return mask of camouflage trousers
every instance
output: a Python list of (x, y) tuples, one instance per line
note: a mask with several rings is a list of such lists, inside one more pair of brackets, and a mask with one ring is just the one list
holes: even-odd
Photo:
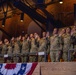
[(14, 55), (13, 60), (14, 63), (18, 63), (22, 62), (21, 56), (15, 56)]
[(68, 61), (68, 51), (66, 52), (63, 51), (63, 59), (65, 62)]
[(14, 55), (13, 59), (14, 63), (18, 63), (19, 61), (19, 57), (15, 57)]
[(29, 56), (27, 55), (25, 55), (20, 58), (22, 58), (22, 62), (28, 62), (29, 60)]
[(4, 58), (4, 63), (8, 63), (12, 62), (12, 57), (8, 57)]
[(38, 60), (38, 56), (34, 55), (31, 55), (29, 58), (29, 62), (37, 62)]
[(38, 62), (44, 62), (45, 60), (44, 59), (44, 55), (42, 56), (38, 56)]
[(52, 62), (59, 62), (59, 52), (61, 51), (57, 50), (51, 50), (50, 53), (50, 57)]

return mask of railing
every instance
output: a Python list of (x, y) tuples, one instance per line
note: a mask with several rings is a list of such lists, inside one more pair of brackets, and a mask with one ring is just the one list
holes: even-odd
[[(10, 54), (0, 54), (0, 58), (5, 58), (8, 57), (6, 58), (11, 57), (11, 58), (16, 57), (16, 58), (19, 57), (24, 57), (28, 55), (29, 57), (32, 56), (36, 56), (36, 57), (40, 56), (44, 56), (44, 62), (49, 62), (47, 61), (48, 59), (47, 60), (48, 53), (45, 51), (41, 52), (30, 52), (22, 53), (18, 53), (12, 54), (14, 53)], [(75, 49), (72, 49), (68, 50), (68, 62), (71, 61), (71, 53), (75, 51), (76, 51)], [(6, 56), (7, 57), (5, 57), (5, 56)], [(23, 61), (22, 60), (22, 62), (23, 62)], [(30, 62), (30, 61), (29, 60), (29, 62)]]
[(71, 53), (75, 51), (76, 51), (76, 49), (72, 49), (68, 50), (68, 61), (71, 61)]
[[(10, 54), (0, 54), (0, 58), (4, 58), (2, 59), (10, 57), (12, 58), (15, 57), (17, 58), (18, 57), (25, 57), (26, 55), (30, 56), (34, 56), (38, 57), (39, 56), (44, 56), (44, 62), (47, 62), (47, 58), (46, 58), (48, 54), (47, 52), (28, 52), (24, 53), (18, 53), (12, 54), (14, 53)], [(41, 54), (40, 55), (40, 53), (41, 53)], [(23, 61), (22, 60), (22, 62), (23, 62)]]

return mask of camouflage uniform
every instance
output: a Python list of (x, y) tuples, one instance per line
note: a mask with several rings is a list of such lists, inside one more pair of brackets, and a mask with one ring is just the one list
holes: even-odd
[(2, 54), (7, 54), (8, 48), (6, 44), (3, 44)]
[[(3, 44), (2, 54), (4, 55), (7, 54), (7, 49), (8, 51), (7, 45)], [(7, 58), (4, 57), (4, 63), (8, 62), (7, 61)]]
[(8, 58), (8, 62), (12, 62), (12, 48), (9, 43), (8, 48), (8, 52), (7, 50)]
[[(46, 38), (41, 38), (39, 42), (39, 47), (38, 52), (46, 52), (46, 42), (47, 44)], [(46, 61), (44, 59), (44, 55), (42, 56), (38, 56), (38, 61), (41, 62)]]
[(8, 46), (8, 49), (7, 54), (12, 54), (12, 48), (9, 44)]
[(76, 31), (72, 34), (71, 38), (72, 36), (72, 49), (74, 49), (74, 51), (72, 51), (70, 55), (72, 56), (70, 56), (72, 61), (73, 60), (76, 58)]
[(68, 51), (71, 47), (71, 35), (69, 34), (65, 34), (65, 36), (63, 38), (63, 59), (64, 61), (68, 61)]
[(60, 50), (62, 50), (61, 42), (61, 38), (56, 34), (50, 37), (50, 57), (52, 62), (58, 62), (59, 60), (59, 56)]
[(21, 51), (22, 49), (22, 42), (19, 40), (17, 40), (17, 43), (19, 47), (20, 53), (23, 51)]
[[(31, 46), (30, 53), (34, 53), (38, 51), (38, 49), (35, 43), (35, 39), (33, 37), (31, 40)], [(29, 59), (31, 63), (32, 62), (37, 62), (37, 56), (35, 55), (31, 55)]]
[(23, 39), (22, 48), (23, 60), (21, 61), (26, 62), (28, 62), (29, 58), (28, 54), (26, 53), (29, 53), (29, 40), (28, 42), (26, 38), (24, 41)]
[(49, 55), (50, 51), (50, 37), (48, 37), (46, 38), (46, 42), (47, 52)]
[[(3, 45), (2, 54), (6, 55), (4, 54), (8, 54), (8, 45), (6, 44)], [(8, 57), (4, 57), (4, 63), (6, 63), (8, 59)]]
[(13, 58), (14, 62), (19, 62), (19, 57), (16, 55), (20, 53), (20, 49), (18, 43), (16, 41), (14, 45), (14, 50), (13, 51), (14, 57)]
[(46, 39), (47, 43), (46, 43), (47, 55), (46, 60), (47, 58), (46, 62), (47, 60), (48, 62), (48, 56), (50, 53), (50, 37), (49, 35)]
[(76, 49), (76, 32), (72, 34), (72, 40), (73, 48)]

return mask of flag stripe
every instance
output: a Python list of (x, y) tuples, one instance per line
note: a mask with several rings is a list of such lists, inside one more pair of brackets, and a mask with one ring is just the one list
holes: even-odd
[(10, 64), (4, 63), (6, 64), (0, 64), (0, 75), (32, 75), (33, 72), (38, 63), (20, 63), (14, 64)]
[(38, 63), (33, 63), (31, 69), (27, 75), (32, 75), (33, 72)]

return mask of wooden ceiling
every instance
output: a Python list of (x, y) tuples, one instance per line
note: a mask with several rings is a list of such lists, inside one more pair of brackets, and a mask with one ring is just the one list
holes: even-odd
[[(4, 17), (6, 11), (7, 13), (7, 18), (10, 17), (14, 16), (14, 14), (17, 14), (18, 15), (22, 13), (22, 12), (13, 6), (12, 0), (7, 0), (5, 4), (4, 2), (0, 7), (0, 19), (1, 21)], [(37, 1), (38, 0), (21, 0), (21, 1), (29, 6), (31, 6), (31, 7), (35, 8)], [(60, 0), (45, 0), (44, 4), (47, 5), (54, 2), (58, 1)], [(0, 0), (2, 1), (4, 0)]]

